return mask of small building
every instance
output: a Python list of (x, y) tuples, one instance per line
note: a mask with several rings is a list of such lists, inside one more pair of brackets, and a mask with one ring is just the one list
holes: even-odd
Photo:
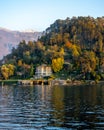
[(53, 73), (52, 72), (51, 66), (46, 66), (48, 65), (45, 64), (41, 65), (37, 67), (36, 68), (35, 77), (40, 78), (49, 76)]

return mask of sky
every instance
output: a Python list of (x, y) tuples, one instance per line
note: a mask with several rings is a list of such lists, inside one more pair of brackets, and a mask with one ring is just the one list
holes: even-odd
[(67, 17), (71, 18), (74, 16), (78, 17), (79, 16), (90, 16), (95, 18), (104, 16), (104, 0), (0, 0), (0, 27), (5, 28), (12, 30), (17, 30), (22, 31), (30, 29), (32, 29), (36, 31), (43, 31), (47, 28), (58, 19), (66, 19)]

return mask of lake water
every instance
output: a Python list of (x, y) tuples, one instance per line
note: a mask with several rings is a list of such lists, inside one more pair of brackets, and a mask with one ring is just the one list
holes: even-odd
[(46, 86), (0, 86), (0, 130), (65, 130), (90, 129), (104, 129), (104, 85), (96, 85), (94, 86), (74, 86), (70, 87), (62, 86), (52, 86), (54, 87)]

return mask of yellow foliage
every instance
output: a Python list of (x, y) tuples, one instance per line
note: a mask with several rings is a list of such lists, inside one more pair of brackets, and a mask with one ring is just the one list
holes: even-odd
[(64, 60), (64, 59), (59, 57), (59, 58), (52, 59), (52, 67), (54, 71), (54, 72), (58, 72), (59, 71), (63, 68)]
[(80, 55), (79, 50), (80, 52), (79, 48), (80, 49), (78, 46), (74, 44), (74, 45), (71, 46), (72, 50), (72, 55), (76, 57)]
[(77, 45), (70, 43), (72, 42), (67, 41), (65, 45), (65, 47), (66, 47), (72, 51), (72, 55), (75, 57), (79, 56), (81, 51), (80, 47)]
[(25, 55), (28, 56), (30, 56), (30, 52), (29, 51), (25, 51)]
[(65, 52), (64, 53), (64, 48), (61, 48), (60, 51), (61, 56), (64, 56)]
[(8, 76), (12, 76), (14, 73), (14, 69), (15, 69), (14, 65), (10, 64), (5, 64), (7, 65), (2, 65), (1, 68), (1, 72), (4, 78), (4, 79), (8, 79), (10, 77)]
[(22, 66), (22, 60), (18, 60), (18, 66)]
[(4, 78), (7, 79), (8, 79), (9, 75), (9, 69), (5, 66), (7, 65), (3, 65), (1, 68), (1, 72)]
[(9, 72), (9, 76), (12, 76), (14, 73), (14, 69), (15, 69), (14, 65), (10, 64), (8, 64), (8, 67), (7, 65)]

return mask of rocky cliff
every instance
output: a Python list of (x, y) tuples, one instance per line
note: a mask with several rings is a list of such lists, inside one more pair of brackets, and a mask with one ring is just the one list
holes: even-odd
[(37, 32), (31, 31), (27, 32), (29, 31), (24, 32), (26, 31), (21, 32), (17, 31), (12, 31), (7, 29), (1, 28), (0, 29), (0, 59), (4, 56), (11, 52), (11, 50), (12, 48), (17, 46), (18, 45), (20, 41), (25, 40), (26, 42), (31, 41), (36, 41), (38, 38), (39, 37), (41, 36), (41, 32)]

